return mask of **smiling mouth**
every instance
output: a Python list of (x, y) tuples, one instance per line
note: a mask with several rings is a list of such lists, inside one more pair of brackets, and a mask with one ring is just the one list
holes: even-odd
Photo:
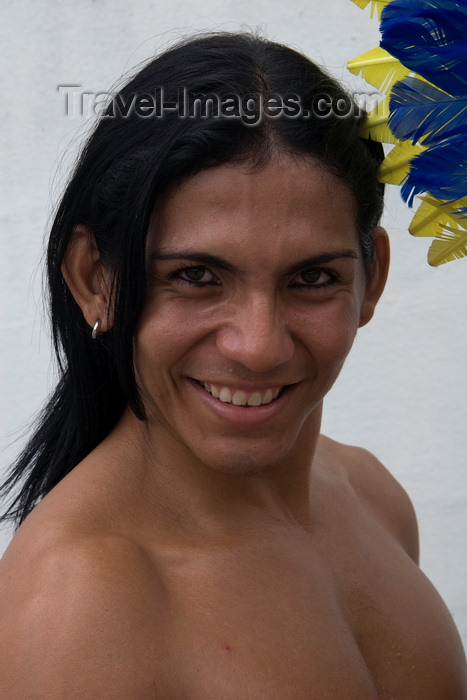
[(212, 384), (202, 381), (196, 380), (206, 391), (221, 402), (243, 407), (257, 407), (269, 404), (276, 400), (283, 392), (287, 387), (285, 386), (268, 388), (264, 390), (247, 391), (240, 389), (235, 389), (225, 386)]

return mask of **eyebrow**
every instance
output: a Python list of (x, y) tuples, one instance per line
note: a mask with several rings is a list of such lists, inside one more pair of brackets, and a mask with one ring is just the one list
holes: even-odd
[(163, 251), (159, 252), (157, 251), (151, 254), (151, 259), (160, 260), (180, 260), (180, 259), (203, 263), (216, 266), (229, 271), (235, 271), (235, 266), (219, 257), (210, 254), (189, 250), (177, 250), (175, 251)]
[(354, 250), (348, 249), (346, 250), (337, 250), (324, 253), (304, 259), (292, 265), (286, 272), (286, 274), (292, 274), (299, 271), (305, 267), (312, 267), (331, 262), (337, 259), (353, 259), (357, 260), (361, 258)]
[[(225, 270), (233, 272), (237, 269), (235, 265), (217, 256), (201, 252), (190, 250), (176, 250), (174, 251), (157, 251), (151, 254), (151, 259), (160, 260), (180, 260), (180, 259), (212, 265)], [(359, 259), (360, 256), (353, 249), (339, 250), (331, 251), (306, 258), (294, 264), (285, 271), (287, 275), (292, 274), (306, 267), (312, 267), (331, 262), (337, 259)]]

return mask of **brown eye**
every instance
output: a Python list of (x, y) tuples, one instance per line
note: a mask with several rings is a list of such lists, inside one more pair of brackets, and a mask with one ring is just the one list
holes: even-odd
[(308, 270), (301, 273), (301, 278), (305, 284), (315, 284), (320, 281), (320, 278), (323, 272), (319, 270)]
[(191, 267), (183, 270), (183, 275), (186, 279), (190, 281), (197, 282), (203, 281), (203, 278), (207, 272), (206, 268), (202, 267)]
[(182, 267), (174, 272), (171, 277), (187, 284), (191, 284), (200, 287), (220, 284), (219, 280), (207, 267), (203, 266), (193, 265), (194, 266)]
[(325, 270), (317, 268), (313, 268), (311, 269), (302, 271), (294, 279), (292, 286), (302, 287), (319, 288), (332, 284), (335, 279), (331, 273)]

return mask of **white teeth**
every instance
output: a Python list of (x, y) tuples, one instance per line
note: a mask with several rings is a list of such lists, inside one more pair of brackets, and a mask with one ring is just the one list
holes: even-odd
[(220, 392), (218, 397), (220, 401), (228, 403), (232, 403), (232, 398), (231, 391), (227, 387), (223, 387)]
[(260, 406), (262, 402), (262, 398), (260, 392), (255, 392), (249, 397), (247, 402), (248, 406)]
[(219, 391), (214, 385), (210, 385), (206, 383), (204, 383), (204, 388), (210, 393), (211, 393), (214, 398), (219, 398)]
[(238, 406), (246, 406), (255, 407), (268, 404), (277, 398), (280, 393), (281, 389), (267, 389), (263, 394), (259, 391), (254, 391), (247, 399), (247, 394), (242, 390), (236, 390), (233, 392), (227, 387), (223, 387), (219, 389), (214, 385), (203, 382), (202, 384), (206, 390), (215, 398), (218, 398), (221, 402), (228, 403)]
[(232, 397), (232, 403), (237, 406), (245, 406), (247, 403), (247, 398), (245, 392), (244, 392), (240, 390), (236, 390)]

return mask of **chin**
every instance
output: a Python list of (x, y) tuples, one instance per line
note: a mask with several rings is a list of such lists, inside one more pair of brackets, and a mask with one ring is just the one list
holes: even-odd
[(227, 475), (252, 475), (270, 470), (287, 457), (293, 449), (293, 444), (284, 445), (275, 443), (271, 440), (264, 444), (244, 445), (248, 440), (244, 440), (241, 446), (233, 444), (229, 450), (227, 440), (217, 450), (212, 445), (209, 454), (198, 453), (198, 459), (213, 471)]

